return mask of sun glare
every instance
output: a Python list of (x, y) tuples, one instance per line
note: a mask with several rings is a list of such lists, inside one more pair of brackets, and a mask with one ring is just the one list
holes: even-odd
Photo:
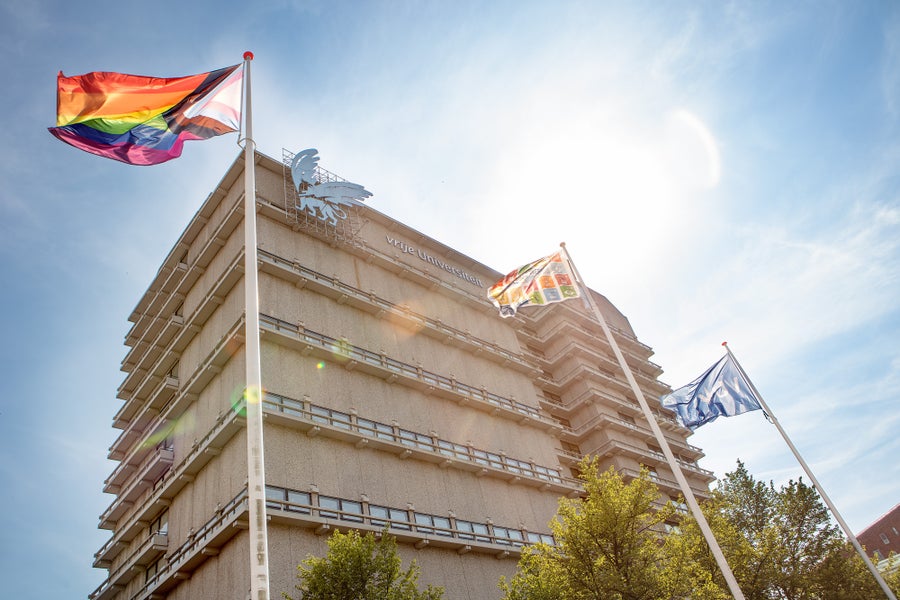
[(702, 120), (688, 110), (682, 109), (675, 109), (668, 114), (666, 133), (666, 140), (674, 176), (681, 181), (708, 189), (713, 188), (718, 184), (721, 174), (721, 167), (718, 146), (714, 137)]

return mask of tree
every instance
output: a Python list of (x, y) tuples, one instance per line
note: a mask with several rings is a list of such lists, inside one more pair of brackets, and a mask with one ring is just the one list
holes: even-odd
[[(418, 591), (419, 569), (414, 560), (406, 571), (401, 570), (401, 558), (397, 555), (396, 539), (385, 530), (378, 540), (372, 532), (362, 535), (352, 530), (345, 534), (337, 531), (329, 538), (327, 555), (323, 558), (310, 556), (298, 566), (298, 578), (302, 581), (296, 587), (301, 593), (301, 600), (440, 600), (443, 596), (443, 588), (428, 586), (425, 591)], [(289, 595), (283, 594), (286, 599), (293, 600)]]
[[(815, 489), (801, 481), (790, 481), (779, 489), (755, 480), (739, 460), (737, 469), (724, 477), (703, 507), (704, 514), (747, 600), (866, 600), (882, 597), (883, 593), (859, 556), (845, 540), (839, 529), (831, 520), (827, 510)], [(667, 555), (675, 557), (680, 550), (686, 568), (701, 580), (710, 581), (724, 593), (725, 583), (693, 517), (686, 514), (680, 524), (680, 534), (666, 539)]]
[(523, 549), (516, 575), (509, 581), (502, 577), (499, 585), (506, 600), (651, 600), (667, 598), (664, 557), (662, 553), (661, 535), (662, 525), (675, 511), (670, 502), (659, 509), (654, 506), (660, 495), (644, 469), (637, 479), (626, 484), (613, 467), (601, 474), (598, 468), (598, 458), (585, 458), (580, 465), (580, 477), (585, 489), (585, 498), (560, 499), (556, 518), (549, 524), (557, 545), (537, 544)]

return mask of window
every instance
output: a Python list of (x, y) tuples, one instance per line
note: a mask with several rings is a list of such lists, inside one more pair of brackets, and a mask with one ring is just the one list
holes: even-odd
[(148, 566), (145, 572), (145, 583), (148, 583), (156, 577), (165, 566), (165, 557), (161, 557), (155, 561)]
[(390, 521), (389, 526), (395, 529), (410, 530), (409, 520), (407, 511), (393, 508), (375, 505), (369, 505), (370, 521), (372, 525), (382, 527)]
[(300, 401), (270, 394), (266, 394), (280, 403), (280, 408), (285, 414), (289, 414), (297, 416), (304, 416), (303, 405)]
[(286, 491), (285, 489), (266, 486), (265, 496), (267, 500), (266, 507), (271, 509), (282, 510), (284, 507), (284, 502), (286, 499)]
[(167, 535), (168, 523), (168, 510), (166, 509), (152, 521), (149, 527), (149, 531), (150, 535), (158, 534)]
[(430, 533), (445, 536), (451, 536), (450, 525), (450, 519), (422, 513), (414, 513), (414, 517), (416, 525), (416, 530), (420, 533)]
[(362, 511), (362, 505), (360, 502), (352, 501), (334, 497), (324, 496), (319, 496), (319, 512), (320, 516), (331, 518), (338, 518), (342, 520), (356, 522), (363, 522)]
[(494, 534), (496, 543), (500, 544), (520, 546), (524, 545), (524, 537), (521, 531), (498, 526), (493, 526)]
[(360, 432), (361, 433), (368, 436), (391, 441), (394, 440), (393, 428), (389, 425), (362, 418), (357, 418), (357, 427)]
[(887, 535), (883, 533), (881, 533), (880, 536), (881, 539), (884, 544), (887, 545), (891, 542), (890, 541)]
[(561, 472), (557, 469), (552, 469), (537, 465), (533, 468), (535, 472), (540, 479), (553, 481), (558, 483), (561, 482)]
[(437, 444), (438, 446), (438, 450), (441, 454), (449, 457), (467, 460), (468, 458), (468, 449), (466, 446), (443, 440), (438, 440)]
[(543, 543), (551, 546), (555, 546), (555, 540), (551, 535), (528, 532), (527, 535), (527, 543), (532, 544)]
[(322, 407), (311, 405), (312, 421), (330, 425), (344, 429), (350, 429), (350, 415), (342, 412), (336, 411)]
[(400, 429), (399, 434), (400, 442), (405, 445), (420, 448), (426, 450), (433, 451), (433, 444), (431, 436), (426, 435), (414, 432), (408, 430)]
[(456, 529), (461, 533), (457, 534), (459, 538), (484, 542), (490, 542), (489, 534), (487, 526), (484, 524), (461, 520), (456, 520)]
[(288, 511), (297, 512), (305, 514), (310, 514), (311, 497), (310, 493), (291, 490), (287, 490), (287, 503), (286, 508)]
[(503, 468), (502, 460), (500, 455), (479, 450), (473, 450), (472, 453), (474, 457), (474, 461), (479, 464), (493, 467), (499, 469)]

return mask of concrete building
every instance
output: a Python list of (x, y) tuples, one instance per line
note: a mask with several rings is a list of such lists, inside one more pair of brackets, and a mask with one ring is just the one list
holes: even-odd
[[(577, 496), (581, 490), (571, 471), (583, 453), (596, 454), (631, 478), (646, 464), (664, 494), (676, 499), (679, 490), (598, 325), (577, 300), (523, 311), (515, 319), (501, 319), (485, 297), (486, 288), (503, 275), (369, 207), (347, 207), (325, 214), (299, 210), (286, 155), (283, 160), (257, 155), (259, 263), (265, 457), (271, 597), (295, 591), (297, 565), (310, 554), (323, 555), (328, 534), (338, 527), (380, 532), (387, 523), (398, 538), (405, 563), (415, 557), (422, 571), (419, 583), (445, 586), (448, 600), (498, 597), (498, 577), (513, 574), (523, 545), (548, 537), (559, 496)], [(249, 588), (246, 434), (241, 399), (244, 378), (243, 221), (243, 157), (238, 158), (184, 230), (130, 317), (119, 397), (123, 402), (112, 423), (120, 432), (108, 455), (118, 463), (103, 489), (114, 496), (98, 525), (112, 535), (96, 554), (94, 565), (110, 572), (91, 600), (198, 599), (246, 598)], [(652, 400), (667, 391), (649, 347), (637, 340), (627, 319), (601, 295), (595, 295), (645, 395)], [(690, 434), (665, 412), (659, 420), (696, 494), (704, 498), (713, 474), (696, 466), (702, 452), (685, 441)], [(335, 178), (320, 169), (317, 178)]]

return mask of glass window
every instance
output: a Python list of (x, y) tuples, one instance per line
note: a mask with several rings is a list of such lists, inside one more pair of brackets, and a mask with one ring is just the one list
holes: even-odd
[(337, 518), (338, 516), (337, 512), (333, 512), (340, 510), (340, 499), (333, 497), (323, 496), (319, 495), (318, 502), (320, 509), (319, 514), (324, 517), (333, 518)]
[(362, 504), (359, 502), (347, 500), (341, 500), (341, 508), (343, 512), (341, 519), (354, 522), (363, 522), (362, 513)]
[(451, 526), (449, 518), (443, 517), (433, 516), (433, 523), (436, 529), (435, 532), (438, 535), (446, 536), (450, 536), (453, 534), (449, 531)]
[(491, 453), (486, 453), (487, 455), (490, 466), (502, 469), (503, 467), (502, 460), (499, 454)]
[(429, 526), (433, 525), (433, 519), (431, 515), (424, 514), (420, 513), (414, 513), (415, 522), (417, 526), (416, 530), (421, 533), (434, 533), (434, 530)]
[(303, 416), (303, 407), (302, 402), (284, 397), (278, 397), (283, 408), (282, 409), (284, 413), (299, 416)]
[(369, 513), (371, 517), (370, 521), (372, 525), (383, 527), (389, 519), (391, 528), (406, 530), (412, 529), (408, 524), (408, 515), (406, 511), (398, 509), (375, 505), (369, 505)]
[(431, 436), (426, 435), (407, 430), (400, 429), (399, 432), (400, 441), (405, 445), (433, 451), (433, 444)]
[(890, 541), (887, 535), (881, 532), (880, 537), (883, 543), (887, 545), (888, 543), (889, 545)]
[(330, 421), (330, 410), (326, 408), (314, 405), (310, 406), (310, 411), (312, 415), (312, 420), (315, 422), (328, 424)]
[(458, 537), (465, 539), (474, 540), (484, 542), (489, 542), (488, 531), (487, 526), (484, 524), (461, 520), (456, 520), (456, 527), (459, 532)]
[(465, 446), (444, 440), (438, 440), (437, 445), (440, 453), (446, 456), (463, 459), (468, 459), (468, 450)]
[(362, 418), (357, 418), (357, 426), (360, 432), (368, 436), (387, 440), (394, 441), (393, 428), (389, 425)]
[(509, 531), (506, 527), (494, 526), (493, 529), (495, 540), (496, 543), (500, 544), (509, 545), (510, 541), (508, 537)]
[(268, 508), (280, 510), (284, 508), (283, 502), (286, 497), (284, 489), (274, 487), (266, 486), (266, 495), (267, 501), (266, 506)]
[(166, 509), (151, 523), (150, 528), (150, 535), (159, 534), (166, 535), (168, 527), (168, 510)]
[(345, 429), (350, 429), (350, 414), (336, 411), (331, 411), (332, 423), (334, 426)]
[(494, 526), (494, 534), (496, 543), (500, 544), (522, 546), (524, 543), (524, 537), (521, 531), (504, 527)]
[(306, 514), (310, 514), (311, 496), (309, 493), (292, 490), (287, 490), (287, 502), (288, 500), (287, 510)]

